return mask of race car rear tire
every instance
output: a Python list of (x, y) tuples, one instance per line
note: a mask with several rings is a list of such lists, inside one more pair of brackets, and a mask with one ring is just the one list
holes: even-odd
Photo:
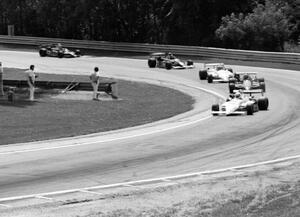
[(63, 58), (64, 54), (60, 52), (59, 51), (58, 56), (59, 58)]
[[(219, 108), (219, 104), (213, 104), (211, 110), (214, 111), (219, 111), (220, 109)], [(215, 116), (218, 114), (213, 114)]]
[(258, 106), (259, 110), (267, 110), (269, 105), (269, 101), (267, 97), (262, 97), (264, 98), (259, 98), (258, 101)]
[(207, 70), (200, 70), (199, 72), (199, 76), (200, 80), (206, 80), (207, 78)]
[(212, 75), (208, 75), (207, 79), (208, 83), (213, 83), (213, 76)]
[(265, 82), (260, 82), (260, 87), (264, 93), (265, 91), (266, 93), (266, 89)]
[(194, 64), (192, 60), (187, 60), (187, 66), (192, 66)]
[(75, 55), (78, 57), (82, 55), (80, 50), (78, 49), (76, 50), (75, 51)]
[(172, 69), (172, 63), (170, 62), (166, 62), (165, 64), (165, 68), (168, 70)]
[(41, 49), (39, 52), (39, 54), (41, 57), (45, 57), (47, 55), (46, 50)]
[(235, 85), (234, 83), (229, 83), (229, 93), (232, 93), (230, 94), (234, 93)]
[(231, 68), (227, 68), (227, 70), (231, 72), (232, 73), (233, 73), (233, 69)]
[(254, 106), (251, 104), (252, 105), (247, 105), (246, 107), (247, 115), (253, 115), (254, 110)]
[(235, 83), (236, 82), (236, 78), (234, 78), (230, 77), (228, 81), (230, 82), (228, 83)]
[(152, 58), (148, 59), (148, 64), (149, 68), (155, 68), (156, 66), (156, 60)]

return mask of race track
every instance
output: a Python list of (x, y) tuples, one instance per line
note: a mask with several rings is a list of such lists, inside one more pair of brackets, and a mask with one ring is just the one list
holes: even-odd
[[(58, 147), (60, 142), (54, 142), (49, 145), (56, 148), (43, 149), (43, 144), (21, 144), (0, 147), (0, 198), (54, 191), (135, 180), (188, 173), (211, 169), (216, 169), (269, 160), (296, 155), (300, 155), (300, 121), (299, 117), (300, 107), (300, 71), (296, 71), (238, 66), (232, 65), (234, 71), (258, 71), (262, 77), (265, 77), (267, 93), (270, 101), (269, 111), (261, 111), (250, 116), (216, 117), (206, 118), (208, 112), (191, 117), (193, 123), (179, 128), (173, 127), (177, 124), (176, 120), (168, 131), (158, 130), (154, 133), (146, 133), (149, 129), (144, 129), (140, 136), (134, 136), (135, 131), (129, 131), (129, 136), (125, 136), (127, 132), (122, 130), (121, 134), (111, 134), (105, 135), (113, 139), (105, 141), (94, 141), (90, 144)], [(228, 92), (227, 84), (209, 84), (198, 79), (198, 71), (202, 64), (198, 63), (196, 69), (188, 70), (180, 70), (148, 69), (145, 60), (120, 58), (96, 57), (84, 57), (77, 59), (40, 58), (36, 53), (28, 52), (0, 51), (1, 61), (5, 67), (27, 68), (31, 64), (35, 64), (38, 71), (52, 73), (74, 73), (89, 74), (96, 64), (103, 71), (105, 76), (139, 80), (158, 80), (162, 83), (167, 82), (204, 88), (226, 96)], [(210, 109), (210, 105), (216, 101), (216, 97), (212, 95), (200, 110), (206, 111)], [(28, 151), (13, 152), (15, 150), (24, 150)], [(203, 121), (196, 121), (198, 117)], [(81, 139), (73, 143), (80, 143)], [(121, 139), (116, 139), (119, 135)]]

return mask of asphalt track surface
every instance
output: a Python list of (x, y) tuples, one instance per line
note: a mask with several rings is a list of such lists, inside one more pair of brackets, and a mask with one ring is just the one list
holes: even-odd
[[(133, 130), (122, 130), (115, 133), (107, 133), (99, 137), (71, 139), (70, 143), (64, 140), (25, 144), (19, 144), (0, 147), (0, 198), (85, 187), (166, 176), (223, 168), (276, 159), (300, 154), (300, 118), (300, 72), (280, 69), (260, 68), (232, 65), (234, 71), (257, 71), (266, 81), (266, 88), (270, 103), (269, 110), (256, 113), (252, 116), (208, 117), (210, 105), (218, 100), (214, 96), (208, 97), (197, 106), (201, 114), (190, 113), (189, 121), (192, 123), (177, 127), (182, 122), (176, 120), (164, 122), (169, 130), (163, 130), (158, 123), (146, 128), (140, 127)], [(84, 57), (77, 59), (40, 58), (36, 53), (28, 52), (0, 51), (0, 56), (4, 67), (12, 67), (25, 68), (32, 64), (36, 65), (38, 71), (56, 73), (79, 73), (88, 74), (97, 64), (106, 76), (140, 80), (160, 80), (161, 84), (168, 82), (208, 89), (225, 96), (228, 92), (227, 84), (209, 84), (198, 79), (198, 71), (202, 64), (198, 63), (196, 69), (188, 70), (178, 70), (148, 69), (145, 60), (120, 58), (96, 57)]]

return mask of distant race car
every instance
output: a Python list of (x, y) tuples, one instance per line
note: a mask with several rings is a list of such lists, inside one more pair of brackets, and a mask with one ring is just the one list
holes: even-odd
[(262, 90), (262, 92), (266, 92), (266, 89), (265, 82), (264, 78), (258, 78), (256, 72), (238, 72), (234, 73), (234, 78), (230, 79), (229, 82), (229, 92), (233, 94), (234, 90)]
[(39, 53), (41, 57), (46, 57), (46, 56), (63, 58), (64, 57), (68, 58), (79, 57), (81, 56), (81, 54), (80, 50), (72, 51), (66, 48), (64, 48), (59, 44), (44, 44), (46, 45), (41, 45), (39, 49)]
[[(227, 100), (222, 104), (221, 105), (217, 104), (212, 105), (212, 115), (216, 116), (217, 115), (253, 115), (253, 113), (258, 111), (261, 110), (267, 110), (269, 105), (269, 101), (267, 97), (262, 96), (257, 99), (256, 100), (252, 94), (257, 93), (263, 93), (260, 91), (255, 91), (257, 92), (252, 91), (250, 92), (246, 91), (242, 91), (238, 90), (240, 91), (235, 91), (235, 94), (231, 94)], [(244, 95), (249, 93), (249, 96)]]
[(199, 76), (200, 80), (206, 80), (207, 78), (208, 83), (212, 83), (213, 81), (224, 82), (228, 82), (230, 78), (233, 78), (233, 70), (230, 68), (225, 67), (224, 63), (211, 63), (207, 64), (204, 64), (204, 69), (200, 70), (199, 72)]
[(194, 68), (194, 64), (192, 60), (187, 60), (186, 64), (179, 59), (177, 58), (172, 54), (170, 53), (158, 52), (160, 53), (151, 53), (149, 58), (148, 61), (148, 66), (151, 68), (159, 67), (160, 68), (164, 68), (169, 70), (173, 68), (174, 69), (187, 69)]

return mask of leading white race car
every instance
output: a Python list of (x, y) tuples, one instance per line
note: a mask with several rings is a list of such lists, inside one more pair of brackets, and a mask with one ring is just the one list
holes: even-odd
[[(267, 110), (269, 105), (269, 101), (268, 98), (263, 96), (257, 99), (256, 100), (252, 94), (257, 93), (264, 93), (261, 91), (249, 91), (251, 92), (245, 91), (236, 91), (236, 93), (235, 94), (231, 94), (227, 100), (222, 104), (221, 105), (217, 104), (212, 105), (212, 115), (253, 115), (253, 113), (258, 111), (261, 110)], [(245, 96), (245, 94), (249, 94), (249, 96)]]
[(199, 71), (199, 76), (200, 80), (204, 80), (207, 79), (208, 83), (212, 83), (213, 81), (224, 82), (228, 82), (229, 80), (230, 79), (234, 77), (233, 70), (230, 68), (225, 67), (224, 63), (211, 63), (207, 64), (204, 64), (204, 69)]

